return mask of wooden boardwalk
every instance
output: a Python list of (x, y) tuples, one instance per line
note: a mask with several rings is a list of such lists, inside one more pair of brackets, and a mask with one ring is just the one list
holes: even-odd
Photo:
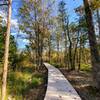
[(46, 94), (44, 100), (81, 100), (81, 99), (75, 90), (72, 86), (64, 76), (58, 69), (47, 63), (45, 63), (43, 64), (47, 67), (48, 71), (48, 84)]

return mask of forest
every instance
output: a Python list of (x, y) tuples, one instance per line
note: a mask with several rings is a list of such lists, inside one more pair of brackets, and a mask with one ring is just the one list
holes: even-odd
[[(100, 0), (0, 0), (0, 96), (1, 100), (44, 100), (48, 85), (49, 83), (48, 79), (49, 75), (49, 70), (44, 63), (48, 63), (56, 68), (60, 71), (73, 87), (75, 89), (82, 100), (100, 100)], [(67, 100), (65, 99), (58, 99), (61, 100)], [(57, 100), (55, 99), (50, 99), (51, 100)], [(46, 99), (45, 100), (50, 100)]]

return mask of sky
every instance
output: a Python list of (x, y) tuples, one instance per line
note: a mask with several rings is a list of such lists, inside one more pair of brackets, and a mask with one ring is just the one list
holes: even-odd
[[(11, 34), (15, 36), (16, 39), (16, 33), (17, 33), (20, 31), (16, 30), (18, 27), (18, 10), (21, 6), (21, 0), (12, 0), (12, 19), (11, 24), (12, 22)], [(83, 1), (82, 3), (82, 0), (64, 0), (66, 4), (66, 7), (68, 11), (69, 17), (70, 22), (76, 21), (75, 20), (77, 16), (75, 13), (74, 9), (79, 6), (82, 5)], [(17, 39), (17, 41), (19, 49), (21, 49), (25, 48), (25, 45), (29, 42), (27, 40), (19, 39)], [(56, 0), (56, 4), (54, 8), (57, 9), (57, 7), (58, 3), (62, 0)], [(2, 11), (1, 9), (0, 11), (0, 15), (6, 16), (5, 15)], [(22, 35), (23, 33), (20, 32)], [(4, 1), (2, 0), (0, 0), (0, 1)]]

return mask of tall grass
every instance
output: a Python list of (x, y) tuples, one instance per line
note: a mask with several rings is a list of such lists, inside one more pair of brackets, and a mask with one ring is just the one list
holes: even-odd
[[(23, 95), (28, 91), (33, 88), (35, 88), (39, 85), (43, 83), (43, 76), (39, 73), (34, 73), (32, 69), (32, 67), (26, 67), (28, 68), (23, 68), (23, 70), (21, 71), (15, 71), (15, 72), (11, 70), (9, 71), (8, 72), (7, 88), (7, 98), (11, 98), (13, 100), (13, 98), (16, 100), (23, 100)], [(1, 85), (1, 80), (0, 82), (0, 87)], [(1, 94), (1, 89), (0, 91), (0, 96)]]

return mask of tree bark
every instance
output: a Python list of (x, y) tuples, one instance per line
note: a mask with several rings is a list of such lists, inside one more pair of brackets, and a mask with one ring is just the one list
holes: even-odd
[(78, 57), (78, 71), (80, 71), (81, 65), (82, 52), (82, 40), (80, 36), (80, 44)]
[(12, 0), (8, 0), (8, 11), (7, 24), (7, 29), (5, 41), (5, 47), (4, 60), (4, 67), (3, 72), (2, 85), (2, 96), (1, 100), (5, 100), (6, 95), (6, 91), (7, 79), (8, 63), (9, 51), (9, 45), (10, 33), (11, 19), (11, 12), (12, 12), (11, 8)]
[(75, 46), (75, 48), (73, 56), (73, 67), (75, 70), (76, 60), (77, 48), (79, 40), (79, 31), (78, 29), (77, 40)]
[(99, 9), (97, 9), (97, 19), (99, 31), (99, 42), (100, 40), (100, 20)]
[(42, 58), (43, 54), (43, 46), (44, 48), (43, 43), (43, 37), (44, 39), (42, 32), (40, 36), (40, 42), (39, 40), (40, 44), (40, 68), (42, 68), (43, 64), (43, 56)]
[(92, 64), (93, 68), (92, 66), (93, 72), (93, 77), (95, 84), (95, 85), (99, 90), (100, 88), (100, 57), (98, 49), (97, 40), (96, 42), (96, 37), (94, 29), (92, 15), (91, 10), (89, 6), (89, 1), (87, 0), (83, 0), (85, 9), (86, 19), (88, 30), (88, 35), (90, 47), (91, 53), (91, 60)]
[(50, 34), (48, 41), (49, 50), (48, 52), (49, 60), (49, 64), (51, 61), (51, 36)]
[(59, 61), (59, 39), (57, 39), (57, 62), (55, 63), (59, 63), (60, 59)]
[(70, 66), (70, 70), (75, 70), (73, 68), (72, 55), (72, 42), (70, 42), (69, 49), (69, 56)]
[(73, 68), (72, 55), (72, 43), (69, 33), (69, 28), (67, 31), (69, 43), (69, 56), (70, 66), (70, 70), (75, 70)]
[(64, 29), (64, 33), (65, 43), (65, 51), (64, 56), (65, 68), (67, 65), (67, 61), (68, 63), (67, 58), (67, 34), (65, 30)]

